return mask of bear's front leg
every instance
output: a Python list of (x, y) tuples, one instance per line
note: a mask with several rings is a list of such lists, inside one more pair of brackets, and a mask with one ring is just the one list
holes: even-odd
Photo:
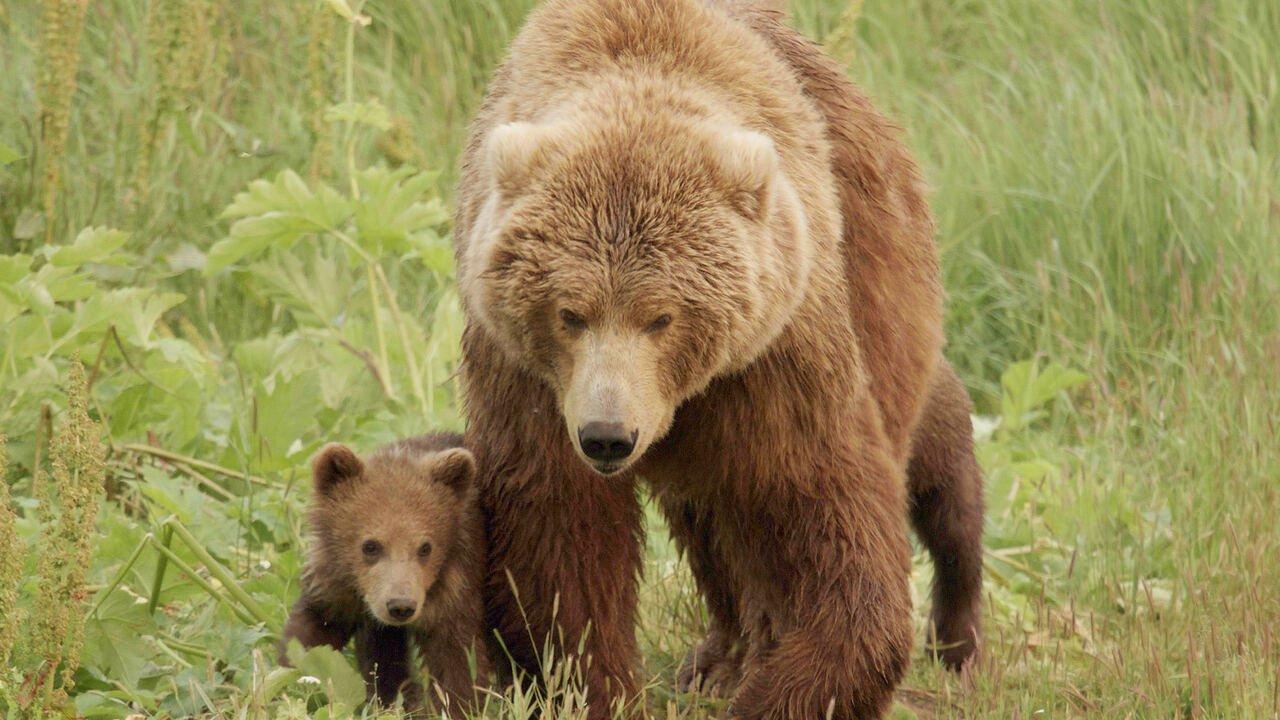
[(488, 687), (490, 668), (482, 637), (464, 624), (453, 624), (447, 627), (436, 628), (429, 632), (418, 632), (415, 638), (422, 667), (429, 676), (430, 684), (427, 693), (430, 705), (451, 718), (463, 718), (478, 714), (482, 707), (484, 688)]
[(681, 692), (704, 692), (715, 695), (731, 695), (736, 688), (742, 657), (742, 634), (737, 611), (737, 604), (729, 573), (713, 547), (712, 509), (698, 507), (669, 493), (658, 493), (658, 500), (671, 534), (679, 550), (689, 563), (699, 591), (705, 602), (709, 617), (709, 627), (706, 637), (689, 651), (677, 674), (676, 685)]
[(486, 611), (490, 625), (499, 633), (505, 650), (520, 669), (539, 680), (552, 669), (545, 667), (543, 654), (549, 647), (556, 662), (573, 661), (586, 688), (589, 718), (610, 718), (614, 707), (634, 697), (639, 687), (634, 672), (638, 656), (634, 633), (640, 554), (641, 511), (632, 481), (591, 477), (575, 457), (567, 457), (558, 472), (539, 473), (523, 479), (515, 488), (509, 480), (494, 479), (498, 491), (488, 497), (490, 552), (486, 582)]
[(773, 550), (761, 549), (761, 565), (786, 577), (773, 576), (774, 586), (786, 588), (780, 598), (770, 601), (757, 594), (762, 607), (748, 607), (743, 611), (764, 616), (772, 639), (758, 652), (748, 653), (739, 690), (732, 703), (734, 717), (782, 720), (817, 718), (848, 720), (881, 717), (892, 702), (893, 693), (909, 662), (912, 641), (909, 551), (900, 474), (874, 444), (850, 450), (848, 459), (824, 458), (814, 476), (780, 490), (764, 510), (763, 526), (786, 527)]

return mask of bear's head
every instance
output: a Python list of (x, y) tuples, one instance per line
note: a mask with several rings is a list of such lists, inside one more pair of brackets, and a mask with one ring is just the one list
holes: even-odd
[(474, 503), (475, 462), (470, 452), (461, 448), (434, 453), (417, 453), (409, 450), (380, 452), (363, 461), (345, 445), (330, 443), (313, 460), (314, 493), (311, 522), (317, 541), (318, 562), (331, 565), (326, 571), (341, 578), (360, 595), (370, 614), (386, 625), (405, 625), (417, 621), (447, 566), (462, 532), (459, 522), (468, 503)]
[(478, 161), (488, 189), (460, 261), (459, 279), (466, 306), (506, 354), (553, 387), (574, 449), (593, 470), (606, 475), (624, 471), (669, 430), (677, 407), (717, 377), (745, 367), (761, 354), (785, 327), (805, 293), (811, 260), (804, 208), (772, 138), (719, 117), (631, 112), (564, 116), (539, 123), (513, 122), (492, 129)]

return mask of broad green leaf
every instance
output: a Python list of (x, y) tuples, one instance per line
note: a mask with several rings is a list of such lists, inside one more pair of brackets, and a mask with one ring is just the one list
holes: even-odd
[(1030, 360), (1013, 364), (1002, 374), (1002, 427), (1006, 430), (1015, 430), (1024, 426), (1035, 417), (1033, 412), (1062, 392), (1088, 381), (1087, 375), (1054, 363), (1041, 370), (1037, 361)]
[(183, 301), (184, 295), (177, 293), (158, 293), (143, 291), (148, 293), (141, 304), (135, 307), (118, 328), (122, 339), (140, 347), (150, 346), (153, 329), (162, 314)]
[(130, 702), (133, 698), (123, 698), (119, 692), (104, 692), (92, 690), (85, 692), (77, 693), (73, 700), (76, 713), (76, 717), (91, 718), (126, 718), (137, 713), (135, 708), (131, 707)]
[(239, 468), (240, 458), (253, 458), (255, 469), (260, 472), (282, 471), (294, 467), (297, 456), (305, 450), (306, 444), (303, 436), (316, 428), (315, 408), (321, 406), (317, 369), (311, 368), (291, 378), (272, 373), (255, 384), (252, 404), (237, 411), (230, 432), (232, 443), (224, 454), (223, 463)]
[(80, 308), (76, 316), (77, 331), (83, 333), (96, 333), (106, 331), (110, 326), (121, 324), (133, 311), (133, 307), (141, 304), (146, 291), (136, 288), (122, 288), (95, 294), (87, 299)]
[(276, 382), (267, 394), (258, 394), (257, 399), (257, 421), (258, 439), (263, 443), (263, 456), (282, 460), (294, 454), (292, 449), (307, 431), (315, 427), (315, 420), (312, 414), (304, 410), (318, 403), (319, 391), (316, 372), (312, 370), (284, 382)]
[[(236, 537), (238, 527), (235, 521), (222, 512), (222, 507), (218, 500), (201, 491), (191, 479), (185, 476), (176, 476), (157, 468), (145, 467), (141, 470), (144, 481), (136, 484), (139, 493), (147, 500), (148, 507), (155, 517), (176, 516), (213, 555), (222, 555), (228, 550), (227, 539)], [(187, 551), (175, 545), (180, 554), (186, 555)]]
[(126, 232), (104, 227), (89, 227), (80, 231), (72, 244), (55, 248), (48, 255), (49, 261), (52, 265), (62, 267), (77, 267), (86, 263), (119, 264), (124, 262), (124, 258), (115, 253), (124, 246), (129, 237)]
[(269, 671), (259, 687), (260, 699), (266, 701), (272, 700), (288, 686), (302, 676), (302, 671), (295, 668), (278, 667)]
[(21, 302), (21, 297), (14, 288), (0, 285), (0, 326), (4, 325), (16, 318), (27, 310), (25, 303)]
[(46, 286), (40, 281), (38, 277), (32, 276), (21, 282), (16, 289), (20, 302), (26, 306), (32, 313), (45, 314), (54, 312), (58, 309), (55, 299)]
[(1032, 386), (1032, 395), (1029, 401), (1036, 406), (1043, 405), (1062, 392), (1082, 385), (1089, 380), (1089, 376), (1079, 371), (1065, 367), (1056, 363), (1052, 363), (1038, 375)]
[(446, 243), (437, 238), (433, 241), (415, 243), (419, 258), (425, 267), (442, 276), (447, 277), (453, 274), (455, 259), (453, 249)]
[(46, 265), (37, 272), (36, 277), (44, 283), (54, 300), (60, 303), (68, 303), (85, 299), (92, 296), (99, 288), (89, 276), (69, 268), (61, 268), (50, 265)]
[(377, 99), (371, 99), (367, 101), (339, 103), (326, 110), (324, 118), (328, 123), (347, 122), (369, 126), (385, 131), (391, 128), (390, 114), (384, 105)]
[[(337, 256), (317, 255), (305, 259), (291, 252), (249, 266), (250, 273), (263, 284), (263, 289), (270, 299), (288, 309), (299, 325), (312, 328), (341, 327), (354, 302), (363, 308), (368, 307), (368, 296), (363, 275), (358, 280), (352, 277), (351, 268)], [(358, 290), (360, 295), (353, 298), (352, 293)]]
[(302, 673), (301, 677), (316, 678), (331, 704), (354, 710), (365, 700), (365, 687), (363, 679), (342, 654), (330, 647), (323, 645), (304, 650), (296, 640), (290, 643), (287, 653), (292, 664)]
[(47, 312), (53, 309), (55, 303), (66, 303), (91, 297), (98, 288), (89, 277), (70, 268), (46, 264), (38, 270), (18, 283), (19, 292), (24, 291), (32, 310)]
[(417, 172), (410, 168), (403, 168), (393, 171), (382, 168), (373, 168), (359, 173), (357, 179), (362, 195), (353, 211), (358, 233), (358, 243), (375, 254), (385, 250), (403, 252), (409, 249), (413, 236), (420, 234), (436, 235), (432, 230), (447, 222), (449, 215), (442, 201), (429, 195), (437, 178), (437, 174)]
[(228, 236), (214, 244), (209, 250), (204, 271), (206, 275), (215, 273), (244, 258), (258, 254), (273, 246), (288, 247), (304, 236), (336, 229), (350, 216), (350, 203), (325, 184), (313, 190), (294, 171), (284, 171), (273, 180), (256, 180), (244, 191), (238, 194), (230, 206), (222, 213), (222, 217), (236, 220), (231, 227)]
[(15, 283), (30, 273), (32, 256), (24, 254), (17, 254), (13, 255), (0, 255), (0, 286)]
[(17, 150), (0, 141), (0, 168), (22, 158), (23, 157)]
[(215, 273), (246, 257), (259, 254), (277, 243), (288, 246), (307, 233), (317, 231), (316, 227), (303, 219), (291, 214), (274, 212), (264, 215), (242, 219), (232, 225), (229, 236), (215, 243), (208, 252), (204, 271), (206, 275)]
[(252, 181), (246, 189), (236, 195), (232, 202), (222, 213), (223, 218), (243, 218), (275, 212), (297, 213), (307, 207), (314, 200), (315, 194), (293, 170), (285, 170), (276, 176), (273, 180), (259, 179)]
[(85, 644), (83, 662), (94, 667), (105, 676), (129, 685), (136, 685), (147, 662), (156, 655), (156, 650), (144, 640), (142, 636), (155, 633), (154, 624), (146, 609), (145, 601), (117, 588), (88, 619), (85, 630)]

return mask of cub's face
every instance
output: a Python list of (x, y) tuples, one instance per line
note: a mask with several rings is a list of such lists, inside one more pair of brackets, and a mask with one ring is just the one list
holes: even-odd
[(509, 355), (545, 379), (555, 391), (573, 447), (587, 465), (604, 476), (624, 471), (669, 429), (677, 407), (719, 375), (750, 363), (773, 340), (793, 311), (808, 271), (808, 251), (801, 241), (804, 223), (794, 191), (782, 173), (772, 141), (758, 133), (717, 127), (641, 125), (605, 133), (568, 124), (541, 126), (518, 123), (497, 128), (489, 139), (486, 159), (493, 187), (462, 260), (459, 279), (469, 308)]
[(363, 463), (348, 447), (332, 444), (325, 447), (313, 462), (317, 530), (326, 562), (338, 563), (355, 585), (370, 614), (386, 625), (413, 624), (421, 615), (429, 592), (437, 583), (459, 533), (459, 520), (470, 497), (475, 468), (473, 457), (466, 449), (454, 449), (432, 454), (378, 454)]

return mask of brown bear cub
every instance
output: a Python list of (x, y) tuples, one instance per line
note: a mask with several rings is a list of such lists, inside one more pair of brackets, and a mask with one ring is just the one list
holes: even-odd
[(484, 534), (474, 486), (476, 463), (458, 435), (440, 433), (411, 438), (385, 445), (363, 459), (346, 446), (331, 442), (313, 460), (314, 492), (310, 516), (312, 544), (301, 582), (302, 592), (287, 621), (281, 643), (281, 662), (287, 664), (287, 646), (296, 638), (305, 649), (323, 644), (341, 650), (354, 635), (357, 659), (371, 695), (387, 706), (403, 691), (406, 708), (423, 706), (422, 688), (414, 682), (410, 646), (414, 644), (432, 685), (424, 701), (455, 715), (472, 710), (478, 701), (477, 683), (484, 683), (489, 670), (483, 643), (483, 617), (479, 584), (484, 562)]

